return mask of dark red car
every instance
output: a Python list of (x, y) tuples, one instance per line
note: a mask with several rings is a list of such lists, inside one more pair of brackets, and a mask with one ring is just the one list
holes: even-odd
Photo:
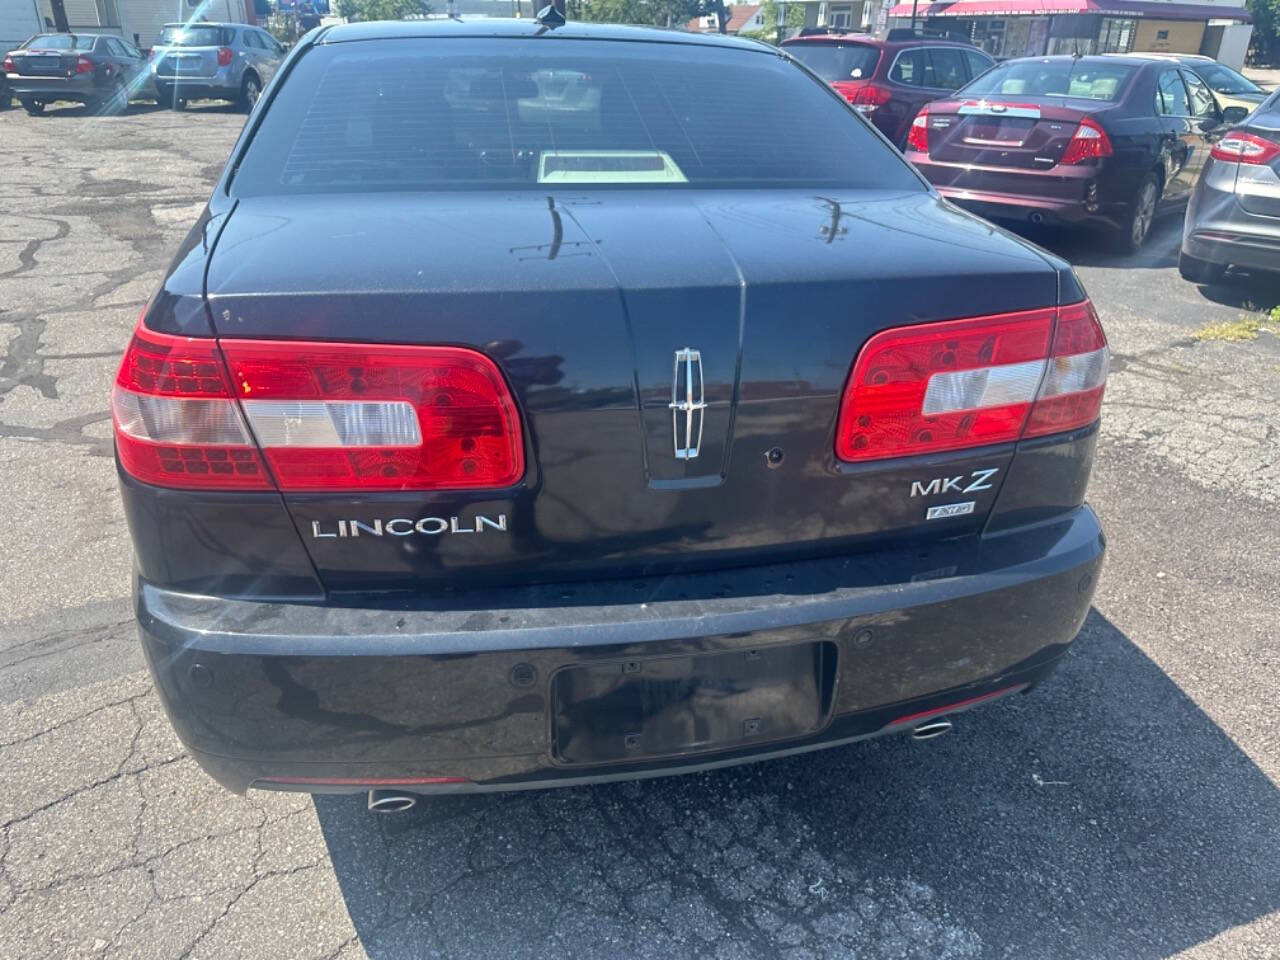
[(1108, 227), (1122, 251), (1140, 247), (1158, 211), (1184, 206), (1225, 120), (1239, 121), (1242, 107), (1221, 111), (1208, 87), (1195, 74), (1173, 61), (1107, 55), (1028, 58), (1004, 62), (947, 100), (926, 105), (913, 122), (905, 155), (946, 198), (995, 219)]
[(947, 96), (994, 66), (994, 59), (978, 48), (961, 42), (910, 35), (908, 31), (891, 31), (886, 41), (865, 34), (822, 34), (797, 37), (783, 42), (784, 49), (843, 95), (896, 145), (903, 148), (911, 122), (924, 104)]

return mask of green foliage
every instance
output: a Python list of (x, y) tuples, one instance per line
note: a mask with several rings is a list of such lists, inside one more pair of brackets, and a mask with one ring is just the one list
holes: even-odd
[(371, 21), (378, 20), (397, 20), (423, 17), (432, 12), (433, 7), (429, 0), (335, 0), (334, 9), (341, 16), (349, 20)]
[(765, 25), (761, 30), (745, 31), (740, 36), (772, 43), (776, 43), (804, 25), (805, 12), (803, 6), (797, 3), (785, 4), (785, 23), (780, 36), (777, 25), (778, 3), (774, 0), (766, 0), (762, 5), (762, 15)]
[(1247, 7), (1251, 14), (1254, 26), (1251, 43), (1251, 61), (1257, 65), (1280, 66), (1280, 0), (1247, 0)]
[(570, 20), (680, 27), (693, 18), (717, 13), (722, 7), (719, 0), (567, 0), (567, 13)]

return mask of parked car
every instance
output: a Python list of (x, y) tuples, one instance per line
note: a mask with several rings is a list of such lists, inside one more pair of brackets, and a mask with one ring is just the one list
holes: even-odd
[(945, 97), (994, 65), (993, 57), (969, 44), (920, 36), (901, 37), (902, 31), (894, 31), (887, 41), (862, 34), (819, 34), (797, 37), (784, 42), (781, 47), (842, 94), (898, 147), (903, 148), (911, 122), (925, 103)]
[(1135, 55), (1177, 63), (1196, 75), (1209, 88), (1220, 110), (1232, 107), (1241, 107), (1250, 112), (1268, 97), (1267, 92), (1240, 73), (1207, 56), (1188, 54), (1147, 53)]
[[(1140, 248), (1158, 212), (1183, 208), (1225, 120), (1207, 86), (1193, 72), (1174, 64), (1148, 58), (1105, 56), (1024, 58), (1003, 62), (947, 100), (927, 105), (913, 121), (906, 156), (946, 197), (990, 217), (1049, 223), (1102, 226), (1110, 230), (1120, 250)], [(1229, 117), (1244, 115), (1240, 108), (1230, 108)]]
[(57, 101), (78, 102), (97, 112), (109, 113), (125, 111), (131, 99), (150, 95), (146, 72), (146, 59), (134, 45), (116, 35), (80, 34), (41, 34), (31, 38), (4, 58), (3, 68), (12, 96), (16, 97), (29, 114), (40, 115), (48, 104)]
[(1193, 192), (1185, 221), (1178, 266), (1183, 277), (1195, 283), (1210, 284), (1221, 281), (1230, 265), (1250, 270), (1280, 273), (1280, 91), (1276, 91), (1259, 108), (1216, 141)]
[(267, 30), (244, 24), (199, 22), (166, 24), (151, 52), (152, 72), (160, 101), (180, 111), (190, 100), (219, 99), (234, 101), (250, 111), (284, 59), (286, 50)]
[(373, 808), (407, 807), (415, 794), (550, 786), (707, 769), (900, 731), (927, 737), (948, 730), (950, 714), (1033, 688), (1061, 661), (1089, 608), (1105, 545), (1097, 518), (1084, 503), (1109, 355), (1098, 318), (1069, 264), (942, 201), (882, 138), (796, 63), (748, 40), (606, 25), (487, 19), (361, 23), (314, 30), (300, 41), (251, 135), (238, 141), (211, 198), (140, 319), (111, 397), (121, 490), (136, 555), (136, 605), (143, 648), (171, 721), (197, 761), (226, 787), (370, 793)]

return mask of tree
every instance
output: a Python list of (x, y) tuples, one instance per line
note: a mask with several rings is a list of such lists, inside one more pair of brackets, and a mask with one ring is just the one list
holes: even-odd
[(351, 21), (398, 20), (424, 17), (433, 10), (430, 0), (335, 0), (335, 8), (338, 14)]
[(1251, 43), (1252, 60), (1255, 64), (1275, 66), (1280, 63), (1280, 0), (1248, 0), (1247, 5), (1253, 21), (1253, 31)]
[(740, 36), (772, 43), (779, 42), (794, 31), (804, 26), (805, 13), (803, 5), (796, 3), (785, 3), (785, 22), (780, 28), (777, 23), (779, 3), (775, 0), (764, 0), (761, 12), (764, 23), (763, 29), (752, 31), (744, 31)]

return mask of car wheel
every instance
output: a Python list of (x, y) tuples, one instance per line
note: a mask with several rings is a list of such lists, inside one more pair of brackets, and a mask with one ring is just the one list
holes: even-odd
[(258, 78), (253, 74), (249, 74), (243, 79), (240, 102), (247, 112), (252, 110), (261, 95), (261, 84)]
[(117, 76), (113, 83), (111, 92), (102, 105), (102, 112), (111, 115), (118, 115), (127, 112), (129, 105), (128, 89), (123, 78)]
[(36, 100), (25, 99), (21, 101), (23, 107), (30, 116), (37, 116), (43, 114), (45, 110), (45, 102)]
[(185, 98), (177, 97), (173, 97), (167, 100), (168, 105), (175, 111), (182, 111), (186, 109), (188, 102)]
[(1115, 245), (1120, 253), (1133, 253), (1140, 249), (1148, 236), (1156, 211), (1160, 194), (1159, 180), (1154, 173), (1149, 173), (1142, 180), (1136, 193), (1135, 199), (1128, 211), (1121, 227), (1115, 237)]
[(1179, 272), (1185, 280), (1200, 285), (1213, 285), (1219, 283), (1224, 279), (1227, 265), (1214, 263), (1187, 255), (1180, 252), (1178, 263)]

